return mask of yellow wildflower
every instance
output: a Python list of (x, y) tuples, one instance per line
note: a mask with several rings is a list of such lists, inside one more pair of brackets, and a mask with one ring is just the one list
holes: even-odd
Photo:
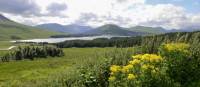
[(144, 70), (150, 69), (154, 69), (155, 67), (153, 65), (146, 64), (142, 65), (141, 69), (142, 68)]
[(110, 68), (110, 71), (116, 73), (114, 72), (119, 72), (121, 69), (121, 67), (116, 65), (112, 65)]
[(139, 64), (140, 62), (140, 60), (136, 59), (129, 62), (129, 63), (133, 65)]
[(132, 70), (133, 66), (134, 65), (129, 65), (131, 64), (124, 66), (123, 65), (122, 72), (124, 73), (129, 72), (131, 68)]
[(141, 68), (144, 70), (147, 70), (148, 69), (148, 65), (144, 64), (144, 66), (143, 64)]
[(175, 51), (175, 50), (179, 51), (183, 51), (189, 48), (189, 44), (181, 43), (171, 43), (169, 44), (165, 44), (164, 47), (167, 51)]
[(140, 58), (144, 61), (149, 61), (150, 59), (150, 54), (145, 54)]
[(130, 80), (132, 80), (136, 78), (137, 77), (133, 74), (128, 74), (128, 75), (127, 79)]
[(131, 57), (134, 59), (141, 59), (141, 56), (143, 55), (139, 54)]
[(112, 76), (110, 78), (109, 76), (109, 81), (113, 81), (116, 80), (116, 77)]
[(162, 60), (161, 56), (160, 56), (153, 54), (152, 54), (150, 58), (150, 62), (160, 62)]

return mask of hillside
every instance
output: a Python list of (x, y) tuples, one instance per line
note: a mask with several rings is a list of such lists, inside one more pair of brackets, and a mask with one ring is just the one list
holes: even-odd
[(35, 27), (41, 28), (47, 30), (53, 31), (60, 32), (73, 35), (75, 34), (88, 35), (100, 35), (104, 34), (115, 35), (132, 35), (130, 36), (137, 34), (141, 35), (141, 33), (144, 34), (158, 34), (164, 33), (168, 32), (164, 29), (160, 27), (153, 28), (153, 27), (138, 26), (134, 27), (128, 28), (121, 27), (117, 25), (111, 24), (104, 25), (96, 28), (94, 28), (87, 26), (82, 26), (74, 24), (68, 25), (63, 25), (55, 23), (47, 23), (49, 24), (44, 24), (38, 25)]
[(153, 34), (157, 34), (166, 33), (166, 30), (164, 28), (160, 27), (154, 27), (156, 28), (152, 27), (138, 26), (134, 26), (136, 27), (127, 28), (125, 29), (136, 32), (141, 32)]
[(126, 30), (123, 28), (116, 25), (111, 24), (107, 24), (107, 25), (102, 26), (95, 29), (91, 30), (87, 32), (84, 33), (87, 34), (96, 35), (94, 34), (98, 35), (113, 35), (128, 36), (135, 36), (142, 35), (146, 34), (142, 32), (137, 32)]
[(0, 40), (4, 40), (17, 39), (21, 39), (36, 38), (46, 38), (52, 35), (56, 35), (61, 33), (46, 31), (47, 30), (43, 30), (33, 27), (21, 24), (15, 22), (10, 20), (10, 19), (7, 18), (2, 15), (0, 15)]
[(55, 23), (47, 23), (49, 24), (44, 24), (38, 25), (35, 27), (41, 28), (47, 30), (53, 31), (60, 32), (68, 34), (77, 34), (85, 32), (92, 29), (91, 27), (87, 26), (82, 26), (74, 24), (68, 25), (63, 25)]

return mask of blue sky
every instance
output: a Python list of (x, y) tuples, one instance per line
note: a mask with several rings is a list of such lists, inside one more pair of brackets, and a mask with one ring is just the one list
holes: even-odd
[(161, 4), (171, 4), (183, 7), (185, 8), (187, 12), (194, 13), (199, 13), (200, 11), (200, 0), (146, 0), (148, 4), (154, 4), (152, 5)]

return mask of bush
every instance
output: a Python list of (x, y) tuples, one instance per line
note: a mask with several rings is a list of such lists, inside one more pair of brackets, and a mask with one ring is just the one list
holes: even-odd
[(27, 47), (19, 47), (15, 50), (8, 53), (2, 57), (2, 61), (4, 62), (8, 62), (10, 60), (20, 60), (27, 59), (34, 60), (34, 58), (45, 58), (49, 56), (52, 57), (59, 57), (64, 56), (64, 51), (63, 53), (62, 49), (51, 46), (35, 47), (25, 46)]
[(190, 45), (189, 44), (181, 43), (171, 43), (169, 44), (164, 44), (160, 47), (160, 51), (159, 52), (162, 56), (166, 58), (167, 62), (168, 69), (167, 72), (171, 78), (172, 78), (177, 82), (181, 84), (186, 87), (192, 82), (196, 81), (200, 78), (196, 76), (198, 76), (200, 75), (199, 72), (199, 66), (198, 68), (199, 63), (195, 62), (198, 60), (194, 58), (189, 50), (190, 49)]
[(163, 64), (164, 59), (157, 55), (153, 54), (145, 54), (143, 55), (139, 55), (133, 56), (133, 58), (128, 64), (124, 66), (112, 65), (110, 68), (110, 78), (109, 76), (110, 87), (171, 87), (178, 86), (178, 84), (176, 84), (168, 77), (166, 73), (166, 69), (164, 65)]
[[(99, 55), (94, 57), (96, 58), (94, 59), (101, 59), (99, 60), (95, 60), (98, 62), (92, 63), (91, 63), (87, 61), (87, 64), (79, 69), (79, 76), (80, 74), (78, 81), (75, 82), (71, 84), (76, 84), (78, 82), (78, 83), (77, 87), (109, 87), (109, 79), (108, 81), (109, 75), (109, 69), (110, 65), (117, 64), (123, 64), (127, 63), (130, 58), (131, 54), (133, 54), (136, 52), (131, 48), (132, 49), (122, 48), (116, 48), (111, 51), (107, 52), (103, 55), (101, 55), (101, 58), (99, 58)], [(70, 83), (70, 81), (68, 81), (65, 83)]]

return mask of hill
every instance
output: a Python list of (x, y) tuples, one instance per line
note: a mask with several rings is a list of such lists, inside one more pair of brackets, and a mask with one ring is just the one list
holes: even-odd
[(126, 35), (124, 36), (132, 35), (130, 36), (138, 34), (140, 35), (143, 34), (159, 34), (167, 32), (166, 30), (160, 27), (153, 28), (153, 27), (138, 26), (129, 28), (124, 28), (117, 25), (111, 24), (104, 25), (96, 28), (94, 28), (87, 26), (82, 26), (74, 24), (68, 25), (63, 25), (55, 23), (47, 23), (49, 24), (44, 24), (38, 25), (35, 27), (41, 28), (47, 30), (59, 32), (65, 33), (73, 35), (78, 35), (76, 34), (85, 35), (100, 35), (104, 34), (108, 35), (106, 34), (113, 35)]
[(134, 26), (136, 27), (127, 28), (125, 29), (136, 32), (141, 32), (153, 34), (158, 34), (165, 33), (168, 31), (161, 27), (153, 27), (139, 26)]
[(46, 38), (52, 35), (56, 35), (61, 33), (46, 31), (47, 30), (42, 30), (34, 27), (21, 24), (14, 22), (2, 15), (0, 15), (0, 40), (5, 40), (18, 39), (22, 39), (37, 38)]
[(68, 34), (77, 34), (85, 32), (92, 29), (91, 27), (87, 26), (82, 26), (74, 24), (68, 25), (63, 25), (55, 23), (47, 23), (49, 24), (44, 24), (38, 25), (35, 27), (41, 28), (47, 30), (53, 31), (60, 32)]
[(104, 25), (95, 29), (85, 32), (83, 33), (87, 34), (96, 35), (94, 34), (99, 35), (112, 35), (127, 36), (135, 36), (142, 35), (146, 34), (142, 32), (138, 32), (127, 30), (126, 30), (123, 28), (116, 25), (110, 24), (106, 24), (108, 25)]

